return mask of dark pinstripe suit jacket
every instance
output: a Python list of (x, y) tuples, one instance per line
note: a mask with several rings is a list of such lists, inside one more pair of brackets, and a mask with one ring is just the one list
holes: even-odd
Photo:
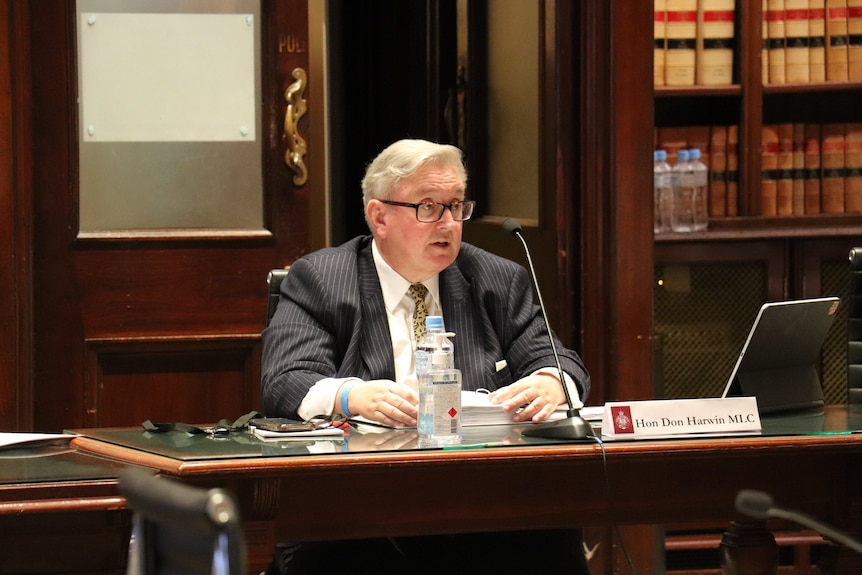
[[(382, 292), (373, 259), (370, 236), (362, 236), (335, 248), (327, 248), (305, 256), (294, 263), (281, 288), (281, 299), (270, 325), (263, 333), (262, 397), (264, 413), (271, 416), (297, 417), (296, 411), (310, 387), (321, 378), (354, 376), (363, 379), (394, 379), (394, 357)], [(455, 333), (455, 366), (461, 370), (465, 389), (498, 389), (542, 367), (553, 367), (555, 363), (539, 308), (534, 304), (529, 275), (522, 266), (463, 242), (457, 260), (440, 274), (440, 299), (447, 329)], [(563, 369), (577, 382), (581, 398), (586, 398), (590, 384), (590, 378), (579, 356), (556, 341)], [(495, 363), (505, 358), (507, 368), (496, 372)]]

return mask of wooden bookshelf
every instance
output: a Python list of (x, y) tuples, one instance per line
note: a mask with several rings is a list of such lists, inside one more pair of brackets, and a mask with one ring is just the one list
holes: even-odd
[[(762, 55), (763, 11), (761, 1), (736, 0), (733, 84), (718, 86), (654, 86), (654, 129), (707, 125), (738, 125), (738, 215), (712, 218), (704, 232), (655, 234), (653, 254), (655, 270), (653, 320), (656, 341), (663, 342), (657, 356), (656, 394), (671, 398), (676, 380), (705, 380), (695, 394), (711, 395), (730, 371), (714, 359), (718, 356), (734, 359), (742, 344), (737, 333), (749, 327), (759, 302), (843, 294), (849, 280), (848, 250), (855, 245), (862, 245), (862, 214), (817, 214), (765, 217), (761, 215), (761, 146), (763, 125), (786, 123), (833, 123), (862, 122), (862, 82), (823, 82), (768, 84), (763, 83)], [(704, 574), (719, 572), (717, 549), (721, 528), (693, 534), (678, 526), (667, 525), (666, 548), (669, 559), (702, 550), (709, 559), (707, 566), (674, 566), (667, 571)], [(828, 402), (846, 402), (846, 319), (838, 319), (822, 353), (821, 376)], [(776, 533), (781, 546), (793, 550), (795, 565), (781, 565), (779, 572), (810, 573), (813, 569), (812, 549), (819, 548), (818, 538), (810, 533)], [(717, 355), (697, 343), (705, 333), (710, 333), (709, 344), (719, 341)], [(726, 318), (744, 308), (732, 321)], [(713, 372), (715, 381), (707, 381)]]
[(721, 86), (655, 86), (655, 127), (720, 124), (725, 125), (737, 124), (739, 128), (738, 186), (740, 219), (720, 218), (710, 221), (710, 231), (680, 238), (677, 234), (659, 234), (655, 239), (659, 242), (709, 238), (713, 240), (785, 237), (852, 235), (859, 236), (862, 223), (862, 214), (849, 214), (826, 221), (821, 215), (795, 216), (786, 221), (781, 218), (761, 219), (760, 189), (761, 175), (760, 147), (762, 127), (767, 124), (790, 122), (836, 123), (862, 121), (862, 82), (822, 82), (779, 84), (763, 84), (761, 50), (763, 13), (761, 3), (737, 0), (735, 4), (735, 44), (733, 84)]

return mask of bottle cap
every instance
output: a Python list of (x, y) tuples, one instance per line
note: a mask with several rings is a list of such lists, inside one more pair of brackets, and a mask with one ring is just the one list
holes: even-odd
[(677, 160), (680, 161), (688, 161), (690, 154), (688, 150), (680, 150), (677, 155)]
[(690, 159), (696, 159), (694, 160), (700, 159), (701, 155), (701, 151), (697, 148), (694, 148), (689, 150), (689, 155)]
[(444, 342), (447, 342), (449, 337), (453, 337), (456, 335), (451, 332), (444, 332), (442, 333), (435, 333), (434, 335), (436, 339), (436, 348), (432, 355), (432, 360), (431, 362), (433, 366), (445, 366), (448, 362), (447, 355), (453, 351), (451, 347), (447, 350), (444, 346)]
[(442, 316), (432, 316), (430, 315), (425, 317), (425, 326), (427, 330), (435, 329), (444, 330), (444, 321)]
[(665, 161), (667, 158), (667, 151), (663, 149), (658, 149), (660, 150), (655, 150), (654, 155), (654, 159), (658, 161)]

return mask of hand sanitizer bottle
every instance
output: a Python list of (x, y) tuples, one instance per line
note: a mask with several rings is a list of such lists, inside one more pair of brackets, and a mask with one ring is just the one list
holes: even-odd
[(417, 344), (415, 355), (415, 368), (417, 381), (426, 373), (431, 369), (431, 364), (432, 356), (437, 346), (437, 339), (436, 334), (445, 332), (444, 322), (442, 316), (434, 316), (428, 315), (425, 320), (426, 333)]

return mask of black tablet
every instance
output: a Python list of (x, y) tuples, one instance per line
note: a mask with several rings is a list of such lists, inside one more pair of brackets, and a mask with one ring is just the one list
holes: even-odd
[(839, 304), (839, 297), (824, 297), (820, 298), (765, 303), (761, 306), (724, 391), (722, 397), (745, 396), (755, 396), (761, 414), (818, 407), (823, 405), (823, 393), (817, 369), (821, 349), (831, 327)]

